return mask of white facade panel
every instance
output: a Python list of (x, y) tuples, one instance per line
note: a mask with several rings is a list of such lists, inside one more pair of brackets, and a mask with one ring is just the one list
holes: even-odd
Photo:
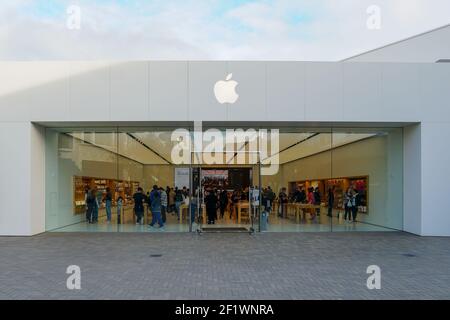
[(346, 59), (343, 61), (358, 62), (394, 62), (403, 63), (407, 62), (412, 63), (433, 63), (441, 59), (450, 59), (450, 24), (442, 27), (423, 33), (404, 40), (393, 43)]
[(267, 64), (267, 119), (274, 121), (284, 121), (288, 117), (293, 121), (301, 121), (305, 120), (306, 87), (305, 85), (306, 75), (306, 63), (300, 62), (272, 62)]
[(31, 157), (29, 167), (30, 165), (30, 208), (29, 212), (31, 217), (30, 220), (30, 229), (29, 234), (34, 235), (45, 231), (45, 128), (32, 124), (30, 128)]
[(403, 133), (404, 146), (403, 153), (404, 160), (403, 163), (403, 207), (404, 205), (403, 226), (405, 231), (416, 234), (422, 234), (422, 187), (421, 176), (422, 172), (421, 167), (421, 128), (420, 124), (415, 124), (404, 128)]
[[(229, 114), (227, 120), (240, 121), (260, 121), (267, 120), (266, 96), (266, 63), (262, 62), (228, 62), (228, 73), (232, 73), (232, 78), (239, 83), (236, 90), (239, 95), (238, 100), (233, 104), (229, 106)], [(217, 118), (220, 121), (225, 119)]]
[(0, 62), (0, 110), (2, 111), (0, 115), (0, 121), (26, 121), (30, 119), (30, 114), (31, 94), (30, 89), (37, 84), (33, 80), (27, 77), (28, 73), (29, 64), (24, 62), (18, 62), (12, 63), (4, 62)]
[(366, 119), (381, 120), (389, 118), (383, 111), (381, 103), (381, 65), (377, 64), (363, 63), (359, 64), (343, 64), (343, 89), (344, 95), (343, 99), (344, 109), (344, 120), (358, 121)]
[(421, 90), (418, 96), (421, 100), (420, 112), (419, 115), (421, 121), (450, 121), (450, 64), (424, 64), (419, 66), (420, 70), (420, 86)]
[(149, 62), (149, 111), (148, 120), (155, 121), (184, 121), (188, 120), (188, 62)]
[(306, 94), (305, 115), (305, 119), (309, 121), (343, 121), (343, 64), (338, 63), (318, 62), (306, 64)]
[(450, 150), (449, 146), (450, 136), (450, 122), (440, 123), (424, 122), (421, 126), (421, 148), (422, 172), (421, 176), (422, 198), (422, 235), (446, 236), (450, 236), (450, 217), (448, 205), (450, 190), (449, 177), (450, 179)]
[(112, 121), (122, 121), (133, 120), (139, 115), (147, 120), (149, 111), (149, 99), (148, 90), (149, 86), (148, 81), (148, 62), (126, 62), (110, 66), (110, 117)]
[(382, 100), (380, 108), (382, 116), (380, 118), (386, 121), (420, 121), (420, 98), (420, 75), (419, 66), (416, 64), (381, 64), (382, 72), (381, 90)]
[(69, 74), (69, 116), (72, 121), (110, 121), (110, 68), (108, 63), (94, 62), (74, 62), (70, 63)]
[(30, 108), (30, 114), (31, 120), (36, 121), (69, 120), (69, 81), (68, 76), (69, 72), (67, 63), (61, 62), (30, 62), (26, 70), (27, 74), (26, 76), (36, 80), (38, 84), (29, 89), (31, 101)]
[(31, 214), (30, 210), (31, 202), (30, 194), (31, 188), (30, 179), (31, 159), (30, 130), (31, 124), (24, 122), (0, 122), (0, 147), (2, 151), (0, 154), (0, 202), (2, 206), (0, 210), (0, 235), (31, 235)]
[(229, 104), (220, 104), (217, 100), (214, 94), (214, 87), (216, 82), (226, 78), (227, 74), (227, 67), (226, 62), (218, 62), (214, 63), (208, 62), (189, 62), (189, 120), (195, 121), (198, 120), (204, 120), (202, 121), (221, 119), (227, 119)]

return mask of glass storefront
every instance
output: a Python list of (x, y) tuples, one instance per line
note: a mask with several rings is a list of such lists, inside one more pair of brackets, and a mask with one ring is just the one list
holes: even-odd
[[(193, 124), (189, 127), (138, 127), (46, 128), (46, 231), (185, 232), (210, 229), (285, 232), (376, 231), (401, 230), (403, 225), (403, 133), (401, 128), (260, 128), (228, 128), (209, 125), (199, 129)], [(136, 208), (136, 201), (143, 201), (142, 207)], [(159, 228), (159, 217), (165, 227)], [(151, 226), (153, 216), (157, 222)]]

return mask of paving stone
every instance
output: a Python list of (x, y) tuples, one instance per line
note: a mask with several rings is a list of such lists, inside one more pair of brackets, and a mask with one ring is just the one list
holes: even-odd
[[(32, 237), (0, 237), (0, 299), (403, 299), (450, 299), (450, 238), (440, 237), (421, 237), (399, 232), (347, 233), (268, 233), (252, 235), (242, 234), (214, 234), (194, 235), (183, 233), (46, 233)], [(366, 286), (366, 267), (373, 264), (380, 265), (382, 290), (369, 290)], [(67, 290), (66, 285), (68, 265), (78, 265), (81, 269), (81, 290)]]

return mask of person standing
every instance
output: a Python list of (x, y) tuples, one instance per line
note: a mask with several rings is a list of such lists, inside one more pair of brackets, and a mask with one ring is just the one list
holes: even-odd
[(217, 197), (215, 193), (211, 190), (208, 190), (208, 192), (205, 198), (205, 203), (207, 214), (208, 224), (215, 224), (217, 208)]
[(123, 205), (123, 199), (120, 195), (117, 200), (117, 224), (121, 224), (121, 216)]
[(292, 202), (297, 203), (301, 203), (302, 201), (302, 195), (299, 187), (297, 186), (295, 189), (294, 193), (292, 197)]
[(220, 192), (220, 216), (222, 220), (224, 217), (225, 210), (228, 205), (228, 193), (225, 189)]
[(84, 199), (85, 209), (86, 221), (90, 222), (89, 216), (89, 214), (90, 216), (87, 202), (90, 192), (90, 190), (87, 186), (85, 189)]
[(254, 221), (259, 214), (259, 210), (261, 202), (260, 198), (261, 198), (259, 186), (255, 185), (254, 187), (250, 186), (249, 192), (250, 206), (251, 211), (250, 214), (251, 221)]
[(86, 219), (88, 223), (93, 223), (93, 217), (96, 204), (96, 197), (95, 190), (90, 188), (86, 196), (86, 204), (87, 206)]
[(165, 193), (166, 191), (167, 199), (167, 203), (166, 212), (169, 213), (171, 212), (171, 202), (170, 191), (170, 187), (168, 186), (166, 186)]
[(112, 198), (112, 194), (109, 187), (106, 188), (105, 202), (105, 206), (107, 218), (107, 223), (111, 223), (111, 214)]
[(160, 190), (161, 200), (161, 212), (162, 222), (165, 224), (167, 220), (166, 211), (167, 213), (168, 201), (168, 197), (166, 192), (161, 186)]
[(184, 197), (183, 193), (180, 189), (176, 188), (175, 189), (175, 209), (178, 221), (179, 219), (180, 221), (180, 207), (184, 201)]
[(346, 222), (350, 222), (351, 220), (352, 203), (353, 203), (352, 197), (353, 195), (353, 188), (350, 186), (344, 194), (344, 207), (345, 211), (344, 215), (344, 219)]
[(161, 196), (157, 186), (155, 184), (151, 193), (149, 198), (150, 198), (149, 202), (151, 210), (152, 216), (152, 220), (150, 224), (148, 226), (153, 227), (155, 223), (158, 223), (160, 229), (164, 226), (161, 215)]
[(307, 197), (304, 187), (301, 187), (300, 191), (300, 195), (299, 202), (301, 203), (305, 203), (307, 199)]
[(278, 196), (280, 205), (279, 210), (279, 217), (286, 217), (287, 206), (288, 202), (288, 196), (286, 192), (286, 188), (284, 186), (279, 193), (279, 195)]
[(270, 215), (274, 200), (277, 197), (269, 185), (266, 190), (264, 198), (265, 198), (265, 209), (269, 215)]
[(133, 194), (134, 204), (134, 210), (136, 217), (136, 224), (142, 224), (142, 221), (144, 213), (144, 203), (146, 199), (146, 197), (141, 187), (138, 187), (137, 192)]
[(332, 212), (334, 205), (335, 198), (334, 195), (335, 186), (328, 188), (328, 212), (327, 216), (330, 217), (332, 217)]
[(239, 191), (235, 189), (232, 193), (231, 200), (232, 204), (231, 202), (230, 217), (230, 221), (233, 217), (233, 213), (235, 213), (237, 209), (237, 206), (239, 202), (240, 198)]
[(92, 223), (97, 223), (98, 221), (99, 210), (101, 203), (102, 197), (102, 193), (95, 188), (93, 189), (94, 201), (94, 205), (92, 219)]
[[(311, 187), (309, 188), (308, 189), (308, 193), (307, 198), (308, 204), (313, 205), (314, 205), (315, 201), (314, 193), (314, 189), (315, 188)], [(316, 211), (312, 209), (311, 213), (311, 220), (315, 219), (316, 215), (315, 212)]]
[(147, 202), (148, 200), (148, 205), (151, 206), (151, 203), (156, 193), (159, 193), (159, 189), (157, 185), (153, 185), (151, 192), (148, 193), (148, 197)]
[(195, 222), (195, 218), (197, 214), (197, 210), (199, 205), (199, 193), (197, 189), (192, 196), (192, 198), (190, 202), (190, 209), (191, 223), (193, 223)]
[[(317, 186), (314, 190), (314, 205), (319, 206), (321, 205), (321, 195), (318, 187)], [(316, 208), (316, 216), (320, 216), (320, 207), (318, 208)]]
[(352, 215), (352, 222), (355, 224), (358, 211), (359, 201), (359, 193), (355, 190), (353, 190), (352, 195), (352, 209), (351, 207)]

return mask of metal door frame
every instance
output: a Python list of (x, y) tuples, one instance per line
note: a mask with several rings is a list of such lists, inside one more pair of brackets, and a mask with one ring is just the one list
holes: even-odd
[[(189, 177), (189, 191), (190, 189), (188, 213), (189, 221), (189, 232), (192, 232), (192, 222), (191, 213), (192, 199), (195, 193), (193, 179), (194, 178), (193, 171), (194, 168), (198, 168), (199, 182), (199, 190), (198, 194), (196, 215), (194, 221), (197, 221), (197, 227), (196, 232), (200, 233), (203, 225), (203, 216), (201, 213), (203, 202), (203, 195), (201, 173), (203, 165), (203, 156), (198, 163), (193, 164), (195, 154), (202, 154), (207, 152), (190, 150)], [(253, 174), (253, 166), (257, 165), (258, 185), (259, 194), (258, 205), (258, 215), (257, 219), (258, 223), (258, 233), (261, 229), (262, 198), (261, 181), (261, 163), (260, 150), (256, 151), (222, 151), (222, 153), (232, 153), (236, 154), (240, 153), (247, 154), (256, 154), (257, 160), (255, 164), (249, 164), (252, 168), (252, 176)], [(255, 224), (256, 214), (253, 213), (251, 202), (249, 197), (250, 232), (252, 235), (255, 231)], [(253, 180), (251, 185), (254, 185)], [(222, 165), (226, 166), (226, 164), (222, 164)], [(220, 166), (221, 164), (216, 164)], [(249, 196), (250, 198), (250, 191)]]

